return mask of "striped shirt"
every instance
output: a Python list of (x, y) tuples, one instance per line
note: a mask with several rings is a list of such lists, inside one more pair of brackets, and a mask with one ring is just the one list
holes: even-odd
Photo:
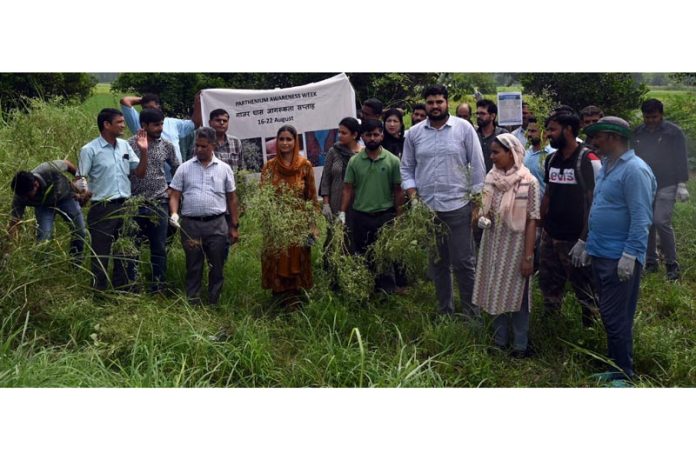
[(177, 170), (169, 187), (182, 193), (182, 216), (191, 217), (199, 217), (212, 216), (225, 213), (227, 209), (227, 203), (226, 194), (236, 190), (233, 170), (225, 163), (214, 156), (206, 168), (196, 157), (183, 163)]
[(450, 116), (445, 124), (438, 129), (432, 128), (429, 119), (412, 127), (406, 135), (401, 161), (402, 189), (416, 188), (421, 199), (432, 209), (439, 212), (454, 211), (468, 204), (470, 194), (481, 192), (486, 173), (482, 151), (478, 136), (472, 125), (465, 120)]

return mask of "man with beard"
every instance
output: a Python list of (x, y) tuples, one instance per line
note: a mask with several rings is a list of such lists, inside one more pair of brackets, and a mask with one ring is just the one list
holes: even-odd
[(443, 85), (433, 85), (424, 91), (428, 120), (412, 128), (406, 135), (401, 165), (403, 183), (413, 207), (426, 205), (436, 213), (436, 221), (444, 227), (438, 239), (438, 254), (430, 260), (431, 273), (434, 279), (439, 314), (454, 314), (454, 301), (452, 289), (452, 272), (458, 281), (463, 313), (471, 317), (480, 317), (479, 309), (471, 304), (475, 268), (471, 240), (472, 200), (482, 191), (485, 173), (484, 160), (477, 134), (471, 124), (462, 119), (450, 116), (448, 104), (448, 91)]
[[(162, 137), (173, 145), (179, 162), (183, 161), (181, 152), (187, 153), (189, 150), (183, 147), (184, 139), (189, 138), (193, 133), (195, 128), (201, 126), (202, 122), (200, 96), (200, 92), (195, 95), (193, 112), (191, 120), (180, 119), (168, 117), (165, 117)], [(139, 105), (144, 109), (157, 109), (162, 110), (162, 102), (157, 94), (147, 93), (142, 96), (125, 96), (120, 100), (121, 110), (124, 115), (127, 126), (133, 134), (136, 134), (140, 126), (139, 119), (139, 115), (134, 106)], [(167, 167), (166, 172), (167, 182), (170, 182), (173, 174)]]
[(496, 104), (492, 101), (488, 99), (481, 99), (476, 104), (477, 108), (476, 112), (478, 129), (477, 130), (482, 151), (485, 164), (485, 172), (490, 171), (493, 165), (490, 155), (490, 145), (497, 135), (509, 132), (504, 128), (497, 126), (496, 122), (498, 110)]
[[(346, 168), (339, 221), (345, 224), (345, 215), (352, 203), (352, 218), (350, 226), (353, 248), (357, 254), (365, 254), (368, 247), (376, 241), (380, 228), (401, 213), (404, 197), (401, 186), (400, 163), (398, 157), (382, 147), (383, 127), (381, 120), (367, 119), (362, 123), (362, 139), (366, 147), (350, 158)], [(393, 293), (396, 289), (394, 273), (379, 273), (374, 287), (388, 293)]]
[[(138, 207), (137, 214), (134, 219), (139, 228), (134, 237), (135, 244), (139, 248), (144, 240), (148, 241), (151, 255), (150, 259), (152, 268), (150, 292), (161, 292), (165, 286), (167, 266), (166, 261), (166, 242), (168, 226), (168, 206), (167, 183), (165, 177), (165, 163), (173, 173), (180, 165), (174, 146), (169, 142), (162, 139), (164, 120), (164, 115), (160, 109), (143, 109), (139, 116), (141, 128), (146, 132), (148, 143), (148, 162), (145, 177), (141, 178), (131, 175), (131, 196), (144, 198), (143, 204)], [(133, 284), (137, 275), (137, 254), (134, 260), (129, 261), (127, 265), (129, 281)], [(133, 136), (127, 141), (135, 151), (137, 147), (137, 136)]]
[(658, 99), (649, 99), (641, 106), (644, 122), (635, 131), (633, 140), (636, 154), (648, 164), (656, 177), (658, 188), (654, 205), (654, 221), (650, 231), (647, 253), (647, 262), (645, 266), (647, 272), (656, 272), (658, 268), (656, 237), (658, 234), (664, 256), (667, 280), (674, 281), (680, 279), (680, 269), (677, 258), (674, 231), (672, 225), (672, 217), (675, 201), (685, 202), (690, 198), (686, 183), (689, 177), (688, 170), (686, 138), (682, 130), (676, 125), (663, 119), (664, 106)]
[(382, 116), (383, 108), (383, 103), (379, 99), (375, 98), (369, 98), (363, 102), (361, 109), (359, 118), (363, 122), (369, 119), (373, 119), (380, 120)]
[(601, 317), (607, 334), (608, 356), (614, 363), (610, 371), (594, 375), (601, 381), (610, 382), (612, 386), (624, 387), (634, 375), (632, 353), (632, 330), (639, 292), (641, 267), (645, 263), (649, 229), (652, 221), (653, 203), (657, 187), (656, 180), (649, 166), (628, 147), (631, 131), (627, 122), (619, 117), (607, 116), (586, 128), (585, 132), (593, 137), (603, 157), (603, 167), (597, 178), (596, 191), (589, 221), (589, 236), (587, 242), (587, 252), (592, 258), (592, 268), (598, 283)]
[(526, 151), (524, 159), (524, 164), (536, 178), (540, 186), (540, 192), (543, 197), (545, 191), (544, 174), (544, 166), (547, 156), (555, 150), (547, 144), (546, 148), (542, 145), (542, 141), (540, 128), (535, 117), (529, 117), (526, 132), (529, 147)]
[(587, 233), (587, 223), (595, 181), (595, 169), (599, 170), (600, 162), (596, 155), (577, 141), (580, 119), (570, 107), (562, 106), (552, 112), (546, 120), (546, 136), (550, 141), (550, 146), (558, 150), (546, 158), (544, 180), (546, 187), (541, 207), (541, 214), (544, 225), (541, 241), (541, 253), (539, 271), (539, 283), (544, 299), (544, 314), (560, 314), (566, 283), (569, 279), (582, 309), (582, 324), (587, 327), (592, 325), (596, 302), (593, 291), (589, 260), (584, 250)]

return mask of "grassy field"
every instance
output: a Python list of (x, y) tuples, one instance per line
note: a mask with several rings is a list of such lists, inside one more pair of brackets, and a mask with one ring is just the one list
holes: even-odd
[[(0, 262), (0, 387), (595, 387), (591, 374), (603, 369), (606, 344), (602, 324), (582, 330), (578, 303), (568, 295), (561, 320), (550, 325), (539, 318), (540, 295), (535, 287), (530, 337), (538, 353), (528, 360), (515, 360), (493, 348), (489, 324), (475, 328), (460, 320), (436, 318), (433, 283), (421, 280), (414, 284), (407, 296), (375, 297), (364, 305), (330, 289), (321, 267), (321, 243), (313, 250), (315, 283), (304, 310), (293, 313), (280, 312), (260, 285), (260, 229), (251, 218), (242, 219), (242, 242), (234, 247), (225, 269), (226, 282), (220, 309), (190, 307), (183, 297), (184, 258), (178, 239), (170, 248), (168, 278), (180, 291), (169, 298), (135, 294), (94, 297), (85, 264), (80, 270), (70, 269), (67, 256), (68, 236), (64, 222), (58, 222), (55, 240), (40, 245), (34, 244), (33, 213), (29, 211), (18, 242)], [(696, 186), (690, 182), (692, 201), (675, 206), (675, 223), (683, 280), (677, 284), (664, 281), (664, 271), (644, 277), (635, 325), (635, 360), (639, 387), (692, 387), (696, 381), (696, 228)], [(101, 85), (93, 97), (80, 107), (63, 108), (39, 102), (29, 114), (10, 119), (0, 129), (0, 185), (6, 192), (14, 170), (64, 156), (75, 162), (80, 146), (96, 136), (95, 113), (104, 106), (116, 107), (119, 99)], [(0, 221), (9, 220), (9, 199), (0, 203)], [(0, 225), (0, 240), (7, 242), (6, 225)]]

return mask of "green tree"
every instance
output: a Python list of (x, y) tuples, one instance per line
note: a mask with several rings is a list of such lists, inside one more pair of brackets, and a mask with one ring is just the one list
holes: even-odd
[(644, 83), (636, 83), (629, 73), (527, 73), (519, 76), (525, 92), (540, 94), (545, 90), (559, 103), (568, 105), (578, 110), (588, 105), (596, 105), (602, 108), (605, 114), (625, 117), (630, 117), (631, 112), (636, 110), (640, 105), (644, 96), (649, 90)]
[(696, 85), (696, 73), (669, 73), (669, 78), (679, 84), (682, 84), (688, 86), (692, 86)]
[(0, 109), (4, 112), (17, 108), (26, 108), (28, 104), (26, 100), (38, 98), (48, 100), (58, 97), (70, 100), (75, 99), (81, 102), (85, 100), (90, 94), (97, 81), (92, 75), (85, 73), (0, 73)]
[(484, 94), (495, 94), (497, 89), (493, 74), (483, 73), (442, 73), (439, 77), (438, 82), (444, 85), (448, 88), (449, 98), (456, 101), (462, 100), (467, 95), (471, 95), (477, 90)]
[(409, 108), (414, 104), (422, 100), (421, 94), (425, 87), (437, 83), (438, 74), (434, 73), (350, 73), (349, 77), (356, 92), (357, 101), (362, 101), (371, 97), (375, 97), (381, 100), (386, 107), (394, 107)]

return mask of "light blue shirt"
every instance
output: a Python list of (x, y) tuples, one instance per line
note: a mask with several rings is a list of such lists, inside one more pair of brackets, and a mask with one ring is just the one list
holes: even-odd
[(482, 151), (478, 136), (472, 125), (464, 120), (450, 115), (447, 122), (438, 129), (432, 127), (429, 118), (411, 128), (406, 135), (401, 161), (402, 186), (404, 190), (416, 187), (419, 197), (432, 209), (440, 212), (453, 211), (461, 208), (467, 204), (471, 194), (481, 192), (486, 172)]
[(525, 153), (523, 164), (527, 167), (537, 180), (539, 183), (541, 196), (544, 195), (546, 185), (544, 181), (545, 171), (544, 167), (545, 161), (549, 154), (556, 150), (547, 145), (544, 149), (534, 152), (531, 146)]
[[(192, 120), (187, 120), (165, 117), (163, 127), (162, 138), (173, 144), (177, 158), (180, 164), (183, 162), (179, 143), (180, 139), (192, 134), (195, 129), (195, 126)], [(135, 135), (140, 128), (139, 113), (135, 108), (121, 105), (121, 111), (123, 112), (126, 123), (131, 132)]]
[(131, 194), (131, 184), (129, 178), (130, 171), (138, 167), (139, 157), (125, 140), (117, 138), (115, 147), (108, 143), (103, 137), (100, 136), (82, 147), (79, 156), (79, 175), (86, 178), (90, 190), (93, 194), (92, 201), (110, 200), (122, 198), (129, 198)]
[(526, 130), (522, 128), (522, 125), (511, 132), (520, 142), (522, 145), (526, 147), (528, 143), (528, 140), (526, 136)]
[(631, 149), (618, 158), (612, 167), (607, 168), (607, 156), (602, 161), (602, 166), (596, 179), (593, 201), (589, 217), (589, 232), (586, 247), (587, 253), (592, 256), (617, 260), (621, 258), (623, 252), (637, 257), (638, 261), (644, 265), (649, 231), (653, 217), (653, 203), (657, 186), (655, 178), (649, 166)]
[(171, 188), (182, 193), (182, 216), (193, 217), (201, 217), (218, 215), (227, 212), (226, 194), (234, 192), (236, 188), (233, 171), (229, 165), (214, 156), (211, 161), (206, 167), (195, 157), (185, 162), (177, 169), (170, 185)]

